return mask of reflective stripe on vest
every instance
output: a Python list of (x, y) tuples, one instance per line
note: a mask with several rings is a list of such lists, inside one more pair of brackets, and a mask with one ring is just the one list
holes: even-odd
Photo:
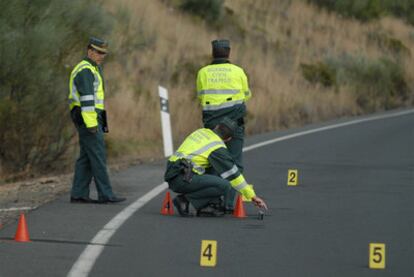
[(209, 129), (203, 128), (195, 131), (186, 138), (175, 154), (170, 157), (169, 161), (175, 161), (183, 158), (187, 160), (192, 163), (194, 172), (200, 175), (204, 173), (206, 168), (210, 166), (208, 159), (209, 155), (214, 151), (219, 148), (226, 147), (224, 143), (219, 136)]
[(198, 92), (198, 94), (199, 96), (204, 95), (219, 95), (217, 94), (224, 95), (228, 95), (235, 94), (239, 93), (239, 90), (229, 89), (220, 89), (216, 90), (203, 90)]
[(94, 100), (94, 96), (92, 95), (87, 95), (85, 96), (81, 96), (80, 99), (81, 103), (83, 101), (89, 101)]
[(230, 181), (232, 187), (238, 191), (242, 190), (244, 188), (248, 185), (243, 176), (244, 175), (239, 175), (238, 177), (231, 180)]
[(224, 179), (225, 179), (234, 174), (238, 172), (238, 168), (235, 164), (231, 169), (227, 171), (222, 173), (220, 176)]

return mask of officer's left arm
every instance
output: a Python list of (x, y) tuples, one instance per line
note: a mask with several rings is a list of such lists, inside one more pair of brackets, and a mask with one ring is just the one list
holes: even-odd
[(197, 97), (199, 100), (201, 104), (202, 101), (202, 96), (200, 92), (203, 90), (202, 77), (203, 73), (202, 69), (200, 69), (197, 74), (196, 88), (197, 90)]
[(235, 163), (227, 149), (223, 147), (215, 150), (209, 155), (208, 159), (213, 168), (217, 171), (222, 178), (228, 180), (233, 188), (240, 192), (244, 197), (246, 199), (249, 201), (256, 196), (255, 192), (252, 186), (248, 184), (238, 168)]
[(75, 78), (74, 81), (80, 96), (81, 112), (82, 117), (86, 127), (92, 129), (90, 130), (95, 130), (98, 124), (97, 119), (97, 115), (95, 110), (94, 89), (93, 85), (95, 78), (92, 72), (87, 67), (78, 73)]
[(251, 90), (250, 90), (248, 82), (248, 79), (244, 71), (242, 70), (241, 78), (242, 80), (242, 89), (245, 95), (245, 101), (249, 100), (252, 96)]

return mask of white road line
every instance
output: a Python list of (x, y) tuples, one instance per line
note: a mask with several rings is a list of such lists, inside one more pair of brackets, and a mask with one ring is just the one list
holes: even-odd
[[(104, 248), (104, 245), (109, 241), (112, 236), (122, 225), (130, 217), (143, 206), (167, 188), (167, 184), (165, 183), (160, 184), (146, 194), (135, 201), (119, 213), (102, 228), (92, 240), (93, 245), (88, 245), (79, 257), (71, 269), (67, 276), (70, 277), (84, 277), (88, 276), (94, 265)], [(409, 114), (414, 113), (414, 110), (407, 110), (399, 112), (371, 117), (363, 119), (359, 119), (314, 129), (300, 132), (284, 136), (259, 143), (243, 148), (243, 152), (249, 151), (274, 143), (285, 140), (318, 132), (337, 128), (360, 123), (388, 118), (396, 117)]]
[(243, 148), (244, 152), (248, 151), (265, 146), (271, 144), (282, 141), (305, 135), (328, 130), (342, 127), (355, 124), (388, 118), (396, 117), (409, 114), (414, 113), (414, 110), (408, 110), (395, 113), (383, 115), (375, 116), (367, 118), (354, 120), (346, 122), (318, 128), (310, 130), (300, 132), (273, 139), (259, 143)]
[(7, 212), (16, 211), (31, 210), (37, 208), (35, 207), (12, 207), (10, 208), (6, 208), (0, 209), (0, 212)]
[[(118, 214), (103, 227), (91, 241), (92, 244), (87, 246), (73, 266), (67, 276), (70, 277), (82, 277), (87, 276), (93, 267), (95, 262), (100, 255), (104, 248), (104, 244), (106, 244), (112, 236), (122, 225), (126, 220), (130, 217), (139, 209), (148, 202), (155, 197), (160, 193), (167, 188), (167, 183), (164, 182), (156, 187), (140, 198), (128, 206)], [(93, 245), (98, 244), (100, 245)]]

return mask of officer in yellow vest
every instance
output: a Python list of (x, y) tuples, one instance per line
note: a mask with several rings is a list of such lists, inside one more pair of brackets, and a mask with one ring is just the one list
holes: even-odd
[[(251, 92), (249, 88), (247, 76), (242, 68), (230, 63), (229, 59), (230, 53), (230, 44), (229, 40), (216, 40), (212, 41), (212, 52), (213, 60), (211, 64), (200, 69), (197, 76), (197, 90), (198, 98), (202, 107), (203, 111), (202, 115), (204, 127), (213, 129), (225, 116), (237, 122), (238, 126), (232, 140), (226, 143), (227, 148), (240, 171), (243, 171), (242, 154), (245, 128), (244, 125), (244, 118), (246, 115), (246, 107), (245, 102), (251, 98)], [(231, 190), (228, 200), (227, 206), (234, 206), (235, 190)]]
[[(106, 113), (104, 107), (104, 82), (101, 65), (107, 53), (107, 43), (100, 39), (91, 37), (87, 49), (87, 56), (79, 63), (75, 67), (71, 72), (69, 84), (69, 106), (72, 120), (76, 127), (79, 135), (80, 151), (80, 155), (76, 162), (74, 178), (70, 198), (71, 203), (111, 203), (120, 202), (126, 200), (125, 198), (117, 197), (113, 193), (106, 166), (106, 154), (103, 136), (103, 132), (108, 132), (108, 128), (106, 120)], [(92, 200), (89, 196), (89, 187), (93, 177), (97, 190), (98, 196), (98, 200)]]
[[(261, 208), (267, 209), (265, 202), (255, 194), (253, 187), (248, 184), (232, 158), (226, 147), (225, 143), (231, 140), (234, 133), (238, 127), (236, 123), (228, 118), (224, 118), (213, 130), (206, 128), (199, 129), (195, 131), (187, 137), (175, 153), (169, 159), (166, 172), (164, 178), (168, 184), (170, 189), (180, 194), (173, 199), (174, 205), (181, 216), (190, 216), (189, 203), (193, 206), (197, 212), (197, 216), (221, 216), (227, 211), (231, 212), (232, 208), (225, 207), (221, 200), (222, 196), (225, 204), (231, 188), (242, 194), (243, 198), (249, 201), (253, 201), (255, 205)], [(211, 168), (220, 175), (208, 174)]]

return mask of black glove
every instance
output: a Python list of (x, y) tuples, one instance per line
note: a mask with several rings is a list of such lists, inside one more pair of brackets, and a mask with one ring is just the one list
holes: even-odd
[(77, 106), (75, 106), (71, 111), (71, 118), (74, 124), (77, 128), (82, 127), (80, 126), (84, 125), (83, 119), (81, 113), (81, 108)]
[(101, 115), (102, 117), (102, 130), (104, 133), (108, 133), (109, 132), (107, 118), (106, 110), (103, 110)]

